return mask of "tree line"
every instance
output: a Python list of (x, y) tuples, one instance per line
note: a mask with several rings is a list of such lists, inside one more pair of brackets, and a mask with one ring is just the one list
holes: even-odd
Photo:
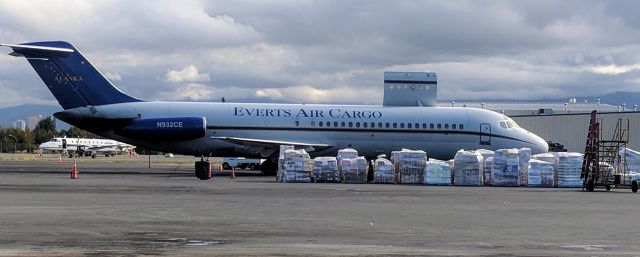
[(12, 128), (0, 128), (0, 152), (8, 153), (19, 152), (35, 153), (37, 151), (40, 144), (49, 140), (55, 137), (84, 138), (103, 138), (101, 137), (89, 132), (72, 126), (67, 130), (57, 130), (53, 118), (50, 115), (37, 123), (36, 127), (32, 130), (28, 130), (24, 131), (20, 129)]

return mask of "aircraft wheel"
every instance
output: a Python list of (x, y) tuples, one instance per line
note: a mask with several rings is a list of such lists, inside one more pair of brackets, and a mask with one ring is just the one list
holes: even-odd
[(195, 176), (201, 180), (207, 180), (211, 178), (211, 173), (209, 172), (210, 168), (209, 170), (210, 163), (205, 161), (199, 161), (195, 163)]
[(264, 175), (271, 176), (275, 176), (277, 173), (277, 166), (271, 159), (267, 159), (267, 160), (263, 162), (261, 166), (261, 170)]
[(258, 167), (254, 164), (250, 164), (248, 168), (251, 170), (254, 170)]
[(225, 170), (229, 170), (231, 169), (230, 165), (226, 162), (222, 164), (222, 168)]
[(589, 180), (587, 183), (586, 189), (588, 190), (586, 191), (593, 192), (595, 188), (594, 182), (593, 180)]
[(611, 186), (609, 185), (606, 186), (606, 191), (610, 191), (611, 190)]
[(637, 181), (633, 181), (631, 185), (632, 189), (633, 194), (634, 193), (637, 193), (638, 189), (638, 183)]

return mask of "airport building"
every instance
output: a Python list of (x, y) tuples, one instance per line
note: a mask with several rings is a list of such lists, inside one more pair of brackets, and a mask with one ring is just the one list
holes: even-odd
[(13, 125), (14, 128), (24, 131), (26, 131), (26, 122), (23, 120), (16, 120)]
[(636, 105), (631, 107), (623, 106), (616, 106), (599, 102), (585, 103), (578, 103), (573, 99), (565, 103), (550, 103), (546, 102), (530, 103), (500, 103), (492, 102), (488, 103), (468, 102), (439, 102), (437, 106), (462, 106), (487, 109), (502, 113), (510, 117), (525, 129), (540, 136), (548, 141), (561, 144), (570, 152), (584, 152), (589, 124), (591, 111), (596, 110), (598, 119), (602, 126), (603, 139), (611, 140), (619, 120), (624, 128), (628, 126), (629, 140), (628, 147), (636, 150), (640, 149), (640, 113)]

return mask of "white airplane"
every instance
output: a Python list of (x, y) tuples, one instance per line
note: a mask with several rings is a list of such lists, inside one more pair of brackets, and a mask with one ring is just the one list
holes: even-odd
[(97, 139), (56, 137), (39, 145), (39, 149), (43, 152), (66, 153), (69, 157), (73, 157), (74, 154), (80, 156), (90, 156), (94, 158), (99, 154), (107, 156), (113, 156), (120, 152), (132, 150), (136, 147), (128, 144), (109, 139)]
[[(105, 137), (154, 150), (203, 157), (209, 156), (263, 158), (267, 159), (261, 166), (265, 173), (271, 174), (276, 170), (279, 145), (290, 145), (308, 150), (312, 156), (324, 156), (335, 155), (338, 149), (349, 147), (357, 149), (362, 155), (372, 158), (379, 154), (405, 148), (425, 150), (431, 158), (451, 159), (459, 149), (494, 149), (520, 147), (529, 147), (535, 153), (547, 152), (549, 146), (545, 140), (519, 126), (511, 119), (501, 114), (489, 110), (461, 107), (390, 107), (384, 106), (242, 103), (182, 102), (144, 101), (127, 95), (119, 90), (88, 61), (74, 46), (66, 42), (55, 41), (15, 44), (0, 44), (14, 49), (11, 55), (25, 57), (65, 110), (54, 114), (57, 118), (75, 126)], [(208, 163), (201, 159), (196, 165), (196, 177), (207, 180)]]

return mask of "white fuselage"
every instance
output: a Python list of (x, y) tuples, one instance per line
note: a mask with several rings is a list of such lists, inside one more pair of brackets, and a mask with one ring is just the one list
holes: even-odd
[(430, 157), (445, 159), (450, 158), (460, 149), (494, 149), (529, 147), (534, 153), (547, 152), (548, 146), (544, 139), (517, 126), (508, 127), (500, 124), (512, 120), (502, 114), (482, 109), (459, 107), (395, 107), (344, 105), (230, 103), (180, 102), (135, 102), (95, 106), (90, 114), (85, 111), (81, 113), (97, 118), (131, 118), (206, 117), (207, 135), (198, 139), (182, 141), (143, 140), (119, 136), (108, 130), (96, 132), (106, 136), (121, 141), (162, 151), (193, 155), (267, 157), (273, 152), (260, 152), (255, 149), (217, 139), (215, 137), (231, 137), (324, 144), (331, 145), (329, 149), (309, 153), (315, 156), (322, 155), (334, 155), (339, 149), (349, 147), (357, 149), (361, 155), (370, 157), (404, 148), (425, 150)]
[(39, 145), (39, 149), (45, 151), (55, 152), (68, 151), (77, 151), (79, 147), (84, 151), (90, 151), (100, 153), (125, 151), (132, 148), (133, 146), (128, 144), (116, 141), (117, 140), (107, 139), (81, 138), (67, 138), (57, 137), (50, 140)]

